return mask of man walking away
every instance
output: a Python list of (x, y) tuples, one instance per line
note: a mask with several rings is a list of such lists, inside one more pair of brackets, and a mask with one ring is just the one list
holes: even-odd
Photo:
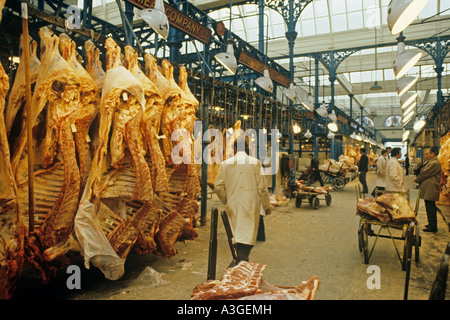
[[(262, 167), (261, 162), (257, 159), (248, 155), (248, 144), (244, 136), (237, 138), (234, 145), (235, 156), (223, 161), (219, 168), (215, 183), (215, 192), (224, 205), (230, 221), (230, 225), (237, 245), (237, 264), (241, 261), (248, 261), (250, 253), (256, 242), (258, 227), (259, 225), (261, 204), (267, 215), (271, 213), (271, 206), (265, 177), (262, 174)], [(235, 266), (234, 260), (228, 267)], [(245, 144), (245, 151), (242, 149)]]
[(427, 214), (428, 224), (423, 231), (428, 232), (437, 232), (437, 216), (436, 212), (437, 210), (435, 202), (439, 200), (440, 192), (441, 170), (441, 165), (436, 156), (436, 153), (433, 148), (427, 148), (424, 153), (426, 160), (419, 174), (413, 179), (420, 184), (420, 192), (419, 194), (420, 198), (424, 200)]
[(364, 153), (366, 152), (365, 148), (360, 148), (361, 156), (358, 166), (360, 172), (359, 179), (363, 187), (362, 193), (368, 193), (368, 189), (366, 177), (368, 170), (368, 158), (366, 154)]
[(319, 162), (314, 156), (311, 152), (309, 155), (310, 160), (311, 158), (311, 163), (309, 168), (314, 182), (318, 180), (320, 184), (323, 188), (324, 184), (322, 178), (320, 174), (319, 167)]

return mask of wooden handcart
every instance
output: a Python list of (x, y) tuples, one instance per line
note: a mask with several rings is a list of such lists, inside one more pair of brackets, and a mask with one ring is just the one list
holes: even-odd
[[(407, 270), (409, 267), (409, 261), (411, 261), (413, 246), (415, 250), (415, 261), (419, 262), (419, 250), (421, 243), (421, 239), (417, 222), (384, 222), (375, 218), (361, 217), (358, 232), (358, 244), (363, 263), (368, 264), (373, 252), (378, 239), (381, 238), (386, 238), (391, 239), (395, 248), (398, 257), (402, 266), (402, 270)], [(410, 197), (410, 190), (406, 192), (377, 192), (376, 195), (377, 196), (383, 193), (398, 193), (406, 197), (409, 203)], [(401, 257), (395, 240), (403, 241), (403, 254)], [(417, 217), (420, 197), (417, 197), (414, 212)], [(357, 199), (359, 201), (361, 193), (359, 185), (356, 185)], [(393, 229), (402, 231), (400, 236), (394, 236), (392, 232)], [(375, 239), (370, 250), (369, 249), (369, 237), (375, 237)], [(372, 226), (379, 226), (378, 231), (372, 230)], [(381, 232), (387, 230), (387, 234)]]
[(312, 207), (313, 209), (317, 210), (320, 206), (320, 200), (325, 201), (326, 205), (330, 207), (332, 200), (332, 198), (330, 193), (322, 193), (310, 191), (296, 190), (294, 193), (296, 200), (295, 204), (297, 208), (301, 207), (301, 206), (303, 199), (308, 199), (308, 201)]
[(330, 164), (327, 170), (321, 170), (320, 173), (324, 182), (325, 183), (329, 181), (334, 190), (339, 191), (344, 189), (347, 183), (351, 182), (352, 181), (358, 176), (357, 172), (351, 172), (351, 175), (347, 175), (342, 169), (344, 165), (345, 164), (342, 164), (337, 172), (330, 171), (331, 163)]

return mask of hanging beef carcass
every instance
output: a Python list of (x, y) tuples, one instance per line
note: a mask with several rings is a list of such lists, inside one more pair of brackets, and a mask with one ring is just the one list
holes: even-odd
[(173, 162), (171, 158), (171, 153), (173, 149), (173, 144), (171, 140), (172, 132), (180, 128), (179, 124), (182, 105), (181, 98), (182, 91), (177, 89), (173, 85), (162, 73), (156, 62), (156, 58), (149, 54), (144, 55), (145, 63), (146, 76), (156, 85), (164, 101), (164, 107), (162, 112), (161, 125), (161, 130), (163, 134), (162, 142), (164, 155), (167, 164), (171, 165)]
[(75, 119), (73, 124), (75, 141), (78, 154), (78, 160), (80, 172), (80, 190), (83, 190), (91, 167), (91, 155), (89, 147), (89, 143), (91, 140), (89, 136), (89, 130), (92, 123), (98, 112), (99, 101), (99, 97), (97, 85), (89, 74), (78, 61), (76, 57), (76, 45), (67, 34), (63, 33), (59, 35), (61, 53), (63, 57), (77, 74), (80, 80), (80, 103), (78, 108), (74, 112), (72, 116)]
[[(72, 130), (72, 126), (76, 119), (74, 115), (80, 103), (80, 83), (79, 78), (66, 61), (61, 57), (59, 50), (59, 39), (48, 27), (44, 27), (39, 30), (41, 41), (41, 66), (33, 94), (31, 115), (26, 114), (23, 121), (25, 122), (30, 115), (33, 128), (33, 157), (35, 161), (34, 182), (35, 217), (34, 224), (35, 233), (27, 234), (26, 248), (27, 260), (41, 271), (44, 282), (48, 280), (48, 272), (54, 272), (55, 268), (46, 265), (46, 261), (56, 258), (56, 252), (63, 253), (60, 249), (73, 241), (73, 230), (74, 218), (78, 205), (80, 186), (80, 175), (77, 162), (75, 145)], [(27, 140), (26, 131), (26, 126), (22, 124), (22, 129), (12, 161), (12, 168), (18, 184), (18, 198), (25, 226), (28, 226), (28, 170), (27, 153), (31, 151), (25, 148)]]
[(9, 88), (8, 77), (0, 63), (0, 299), (9, 299), (12, 297), (16, 284), (17, 279), (21, 273), (24, 262), (24, 231), (17, 200), (17, 192), (15, 180), (12, 171), (10, 163), (10, 155), (4, 119), (5, 98)]
[(99, 123), (98, 142), (94, 155), (88, 181), (84, 190), (75, 222), (76, 235), (82, 249), (86, 267), (92, 262), (96, 267), (100, 268), (107, 278), (113, 280), (120, 278), (124, 271), (124, 261), (131, 248), (138, 239), (146, 239), (133, 223), (144, 225), (150, 223), (145, 210), (136, 210), (131, 219), (127, 215), (127, 208), (126, 201), (146, 202), (154, 197), (152, 186), (150, 170), (144, 156), (146, 152), (144, 148), (143, 139), (140, 129), (145, 101), (143, 88), (140, 82), (122, 65), (120, 47), (109, 37), (105, 42), (106, 54), (106, 71), (102, 89), (102, 95), (99, 113)]
[(189, 147), (191, 150), (191, 162), (187, 166), (188, 170), (187, 171), (188, 178), (186, 179), (185, 190), (189, 198), (196, 199), (197, 195), (200, 191), (199, 175), (197, 169), (197, 167), (194, 162), (195, 155), (194, 152), (194, 143), (193, 138), (195, 121), (196, 119), (195, 112), (199, 105), (199, 102), (192, 93), (188, 85), (188, 75), (185, 67), (180, 65), (179, 72), (179, 78), (178, 80), (179, 86), (183, 91), (185, 93), (184, 98), (187, 102), (184, 109), (182, 119), (182, 127), (188, 131), (189, 135)]
[(95, 82), (98, 89), (100, 93), (102, 90), (105, 76), (105, 72), (102, 67), (102, 64), (100, 60), (100, 51), (94, 44), (91, 40), (86, 41), (84, 46), (86, 54), (86, 58), (85, 67), (86, 70), (91, 76)]
[[(25, 72), (25, 63), (20, 63), (15, 76), (13, 85), (9, 94), (8, 101), (6, 107), (5, 116), (6, 130), (9, 137), (13, 123), (21, 125), (21, 115), (23, 111), (23, 107), (25, 104), (26, 89)], [(29, 56), (30, 62), (29, 68), (30, 82), (32, 90), (36, 82), (40, 67), (40, 62), (36, 55), (37, 43), (31, 39), (30, 44)], [(23, 42), (21, 39), (20, 52), (20, 61), (25, 61), (24, 53), (22, 44)], [(10, 146), (14, 146), (15, 135), (10, 136)], [(20, 132), (20, 126), (17, 131)]]
[[(144, 149), (143, 136), (140, 129), (145, 105), (144, 91), (140, 82), (122, 65), (120, 47), (109, 37), (105, 43), (107, 51), (106, 58), (106, 66), (107, 70), (102, 92), (102, 100), (100, 108), (100, 122), (99, 131), (100, 147), (97, 153), (102, 162), (108, 150), (107, 145), (109, 140), (109, 166), (119, 170), (123, 167), (132, 167), (136, 179), (130, 180), (134, 187), (130, 200), (149, 201), (153, 196), (152, 184), (147, 182), (151, 180), (150, 169), (144, 157), (146, 150)], [(111, 138), (108, 138), (111, 130)]]
[(152, 178), (153, 188), (156, 193), (163, 191), (168, 192), (169, 190), (169, 180), (166, 170), (164, 157), (159, 144), (159, 135), (161, 120), (161, 116), (164, 106), (164, 102), (158, 89), (154, 83), (143, 73), (139, 66), (137, 54), (131, 46), (125, 46), (125, 59), (124, 64), (126, 64), (128, 69), (140, 82), (143, 86), (146, 104), (142, 123), (142, 127), (145, 139), (150, 155), (152, 167)]

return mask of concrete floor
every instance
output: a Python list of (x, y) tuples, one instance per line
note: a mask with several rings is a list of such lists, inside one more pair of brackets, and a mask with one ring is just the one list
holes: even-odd
[[(296, 286), (311, 276), (318, 276), (321, 282), (315, 300), (403, 300), (406, 273), (402, 268), (391, 239), (379, 239), (368, 265), (363, 263), (358, 248), (357, 232), (360, 219), (356, 214), (356, 205), (355, 180), (347, 185), (343, 191), (332, 192), (332, 204), (328, 208), (322, 200), (319, 210), (313, 210), (306, 202), (299, 208), (295, 208), (295, 201), (291, 200), (288, 206), (277, 208), (272, 214), (264, 219), (266, 235), (266, 241), (256, 243), (249, 260), (268, 265), (262, 278), (271, 284), (283, 286)], [(25, 270), (19, 282), (14, 299), (26, 299), (30, 298), (76, 300), (188, 300), (196, 285), (206, 281), (210, 232), (210, 210), (214, 205), (220, 209), (221, 205), (214, 194), (212, 199), (208, 199), (208, 219), (206, 225), (197, 228), (199, 236), (196, 240), (177, 244), (178, 254), (170, 259), (166, 259), (153, 255), (140, 256), (132, 253), (127, 257), (124, 276), (116, 281), (106, 280), (100, 271), (94, 268), (88, 269), (84, 268), (81, 257), (73, 262), (81, 267), (81, 289), (69, 290), (66, 285), (68, 276), (63, 269), (57, 279), (43, 287), (33, 270)], [(450, 240), (450, 233), (442, 218), (438, 213), (439, 231), (435, 234), (421, 233), (420, 262), (412, 261), (408, 299), (413, 300), (427, 300), (443, 251)], [(219, 216), (218, 233), (218, 250), (216, 278), (220, 279), (224, 270), (231, 261), (231, 256), (222, 222)], [(368, 279), (372, 276), (373, 268), (379, 271), (380, 288), (368, 288)], [(427, 221), (423, 202), (421, 201), (418, 219), (420, 231)], [(163, 282), (157, 285), (143, 275), (154, 269)], [(413, 188), (412, 177), (407, 176), (406, 185), (411, 188), (411, 203), (414, 204), (418, 190)], [(368, 174), (369, 189), (374, 188), (375, 176), (372, 172)], [(396, 241), (401, 255), (403, 251), (403, 241)], [(369, 247), (373, 241), (370, 237)]]

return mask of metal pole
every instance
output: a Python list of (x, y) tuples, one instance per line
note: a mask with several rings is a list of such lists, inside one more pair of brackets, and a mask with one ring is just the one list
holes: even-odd
[[(315, 60), (315, 98), (314, 109), (320, 108), (319, 107), (319, 61), (316, 57)], [(314, 123), (314, 154), (316, 159), (318, 159), (318, 143), (317, 139), (318, 129), (318, 116), (316, 112)]]
[(31, 87), (30, 66), (29, 43), (28, 18), (28, 1), (23, 0), (21, 4), (22, 6), (22, 17), (23, 47), (25, 60), (24, 61), (25, 67), (26, 97), (26, 101), (25, 108), (27, 116), (27, 136), (28, 158), (28, 188), (29, 210), (29, 232), (34, 232), (34, 173), (33, 169), (34, 165), (33, 148), (32, 137), (33, 117), (31, 107)]
[(218, 209), (214, 206), (211, 211), (211, 225), (210, 236), (209, 249), (208, 270), (207, 281), (212, 280), (214, 280), (216, 276), (217, 254), (217, 237), (218, 215)]
[(204, 103), (204, 80), (202, 76), (201, 83), (201, 95), (202, 101), (201, 105), (202, 109), (202, 130), (201, 135), (202, 135), (201, 139), (202, 143), (201, 174), (201, 221), (200, 219), (201, 226), (206, 226), (207, 204), (207, 164), (203, 157), (205, 150), (207, 147), (206, 143), (204, 140), (204, 134), (207, 130), (208, 126), (208, 105)]

